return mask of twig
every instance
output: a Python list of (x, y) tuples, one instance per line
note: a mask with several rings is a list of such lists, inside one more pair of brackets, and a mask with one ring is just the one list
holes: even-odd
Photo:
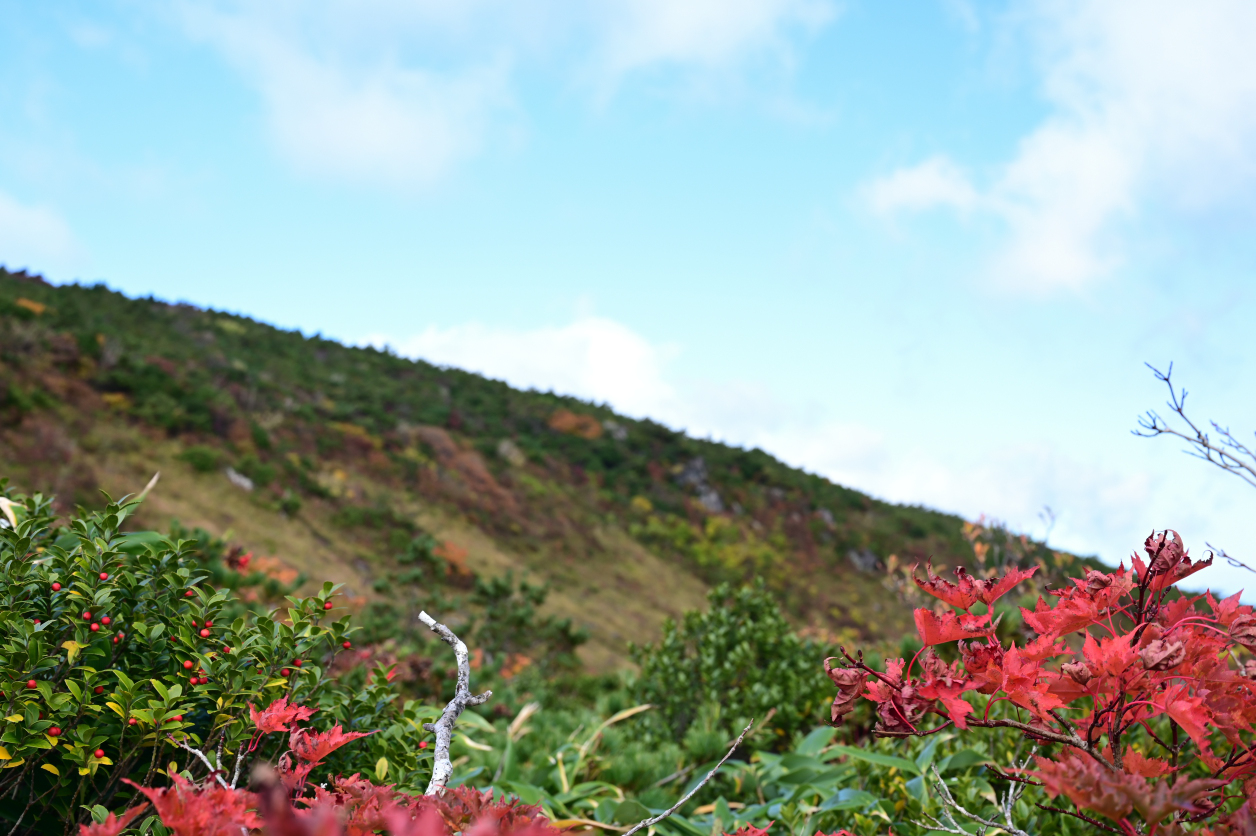
[(454, 725), (466, 707), (484, 704), (492, 694), (491, 690), (477, 696), (471, 694), (469, 686), (470, 670), (468, 648), (447, 626), (437, 622), (424, 611), (419, 614), (420, 621), (454, 649), (458, 669), (456, 693), (445, 708), (439, 720), (435, 723), (424, 724), (424, 729), (436, 733), (433, 774), (425, 792), (429, 797), (443, 794), (447, 783), (452, 774), (453, 768), (449, 755)]
[(212, 765), (204, 753), (190, 746), (183, 742), (168, 736), (168, 738), (177, 745), (194, 755), (201, 760), (210, 771), (210, 773), (224, 789), (231, 789), (221, 775), (219, 770)]
[(1250, 572), (1256, 573), (1256, 570), (1239, 559), (1228, 554), (1225, 549), (1214, 546), (1210, 543), (1206, 543), (1206, 547), (1217, 556), (1225, 560), (1231, 567), (1244, 569)]
[(705, 777), (670, 808), (658, 815), (641, 821), (625, 832), (622, 836), (631, 836), (638, 831), (656, 824), (671, 816), (692, 798), (694, 794), (710, 781), (728, 759), (732, 756), (754, 724), (752, 719), (734, 742), (729, 750), (721, 760), (709, 771)]
[(1213, 464), (1221, 469), (1238, 477), (1251, 486), (1256, 487), (1256, 452), (1239, 441), (1228, 428), (1224, 428), (1214, 421), (1209, 422), (1220, 440), (1215, 441), (1201, 428), (1194, 423), (1185, 413), (1186, 389), (1176, 390), (1171, 381), (1173, 368), (1171, 363), (1166, 373), (1146, 363), (1158, 380), (1162, 381), (1169, 389), (1170, 399), (1166, 405), (1186, 424), (1187, 430), (1181, 430), (1170, 425), (1155, 412), (1150, 410), (1138, 419), (1139, 429), (1131, 431), (1137, 436), (1149, 438), (1164, 435), (1176, 436), (1188, 442), (1187, 454)]
[(1060, 813), (1078, 818), (1087, 822), (1106, 831), (1121, 834), (1122, 831), (1104, 824), (1093, 818), (1077, 812), (1049, 805), (1039, 803), (1035, 805), (1041, 809), (1048, 811)]
[[(973, 836), (973, 832), (962, 827), (955, 819), (956, 814), (979, 826), (976, 836), (983, 836), (990, 829), (1001, 830), (1016, 836), (1030, 836), (1025, 831), (1015, 826), (1012, 814), (1015, 805), (1025, 790), (1026, 785), (1022, 783), (1011, 784), (997, 805), (1003, 818), (1003, 822), (985, 818), (969, 811), (956, 801), (938, 772), (936, 765), (931, 765), (932, 782), (943, 807), (940, 819), (925, 813), (926, 822), (913, 822), (924, 829), (963, 836)], [(1022, 769), (1028, 765), (1030, 758), (1026, 758), (1014, 768)]]

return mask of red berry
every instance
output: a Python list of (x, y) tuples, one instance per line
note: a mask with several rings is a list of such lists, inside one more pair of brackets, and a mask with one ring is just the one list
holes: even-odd
[(324, 610), (329, 610), (333, 608), (333, 603), (329, 601), (327, 601), (324, 605)]
[(189, 681), (191, 685), (195, 686), (195, 685), (199, 684), (199, 678), (195, 676), (191, 676)]
[(208, 638), (211, 634), (210, 630), (206, 629), (201, 629), (198, 634), (203, 638)]
[(60, 591), (62, 587), (59, 582), (54, 582), (51, 587), (54, 592)]
[(137, 719), (133, 717), (127, 719), (128, 725), (132, 725), (132, 726), (137, 724)]
[(205, 627), (210, 628), (212, 628), (213, 624), (213, 620), (206, 620), (205, 623)]
[(193, 590), (190, 589), (185, 592), (185, 597), (193, 597), (194, 593)]
[(172, 719), (176, 722), (182, 722), (183, 720), (183, 716), (182, 714), (178, 714)]
[(350, 641), (344, 641), (342, 645), (345, 649), (349, 649), (352, 646)]
[(99, 575), (100, 580), (104, 581), (108, 579), (109, 577), (108, 573), (102, 571)]
[(300, 659), (293, 659), (293, 664), (298, 667), (302, 667), (303, 661)]
[(37, 625), (41, 623), (41, 620), (39, 619), (35, 619), (34, 618), (33, 623)]
[(84, 620), (90, 621), (92, 618), (92, 613), (88, 611), (84, 612), (82, 616)]
[(105, 754), (104, 750), (97, 748), (93, 754), (95, 758), (99, 759), (104, 758)]
[(108, 626), (111, 622), (111, 618), (107, 616), (100, 618), (101, 623)]
[(113, 637), (113, 643), (119, 643), (121, 633)]
[(35, 679), (31, 679), (27, 681), (27, 689), (34, 689), (37, 687), (37, 683)]
[(193, 668), (194, 664), (191, 660), (185, 660), (183, 663), (183, 667), (189, 670)]
[(231, 647), (227, 646), (224, 646), (223, 651), (225, 653), (231, 653), (232, 651)]
[(89, 628), (91, 632), (98, 632), (101, 626), (97, 623), (92, 623)]
[(420, 749), (425, 749), (428, 745), (427, 741), (420, 741), (418, 745)]
[(287, 678), (290, 674), (290, 670), (287, 668), (283, 668), (280, 673), (282, 674), (280, 675)]
[(56, 737), (60, 736), (62, 730), (58, 727), (55, 726), (48, 729), (47, 733), (49, 736)]
[(104, 690), (103, 686), (96, 686), (94, 689), (94, 693), (99, 695), (99, 694), (103, 694)]

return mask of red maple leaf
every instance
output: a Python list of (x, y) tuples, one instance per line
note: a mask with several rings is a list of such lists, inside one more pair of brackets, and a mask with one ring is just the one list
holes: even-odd
[(920, 661), (926, 677), (919, 690), (920, 695), (927, 698), (940, 700), (948, 715), (957, 728), (962, 730), (967, 729), (966, 716), (972, 712), (972, 705), (959, 697), (962, 693), (974, 689), (974, 683), (963, 676), (959, 661), (948, 667), (931, 649), (922, 654)]
[(925, 608), (917, 608), (914, 614), (916, 627), (923, 643), (927, 646), (963, 639), (971, 639), (985, 636), (993, 632), (989, 614), (977, 616), (965, 613), (958, 615), (952, 611), (948, 611), (939, 616)]
[(296, 722), (309, 719), (316, 710), (297, 705), (289, 705), (286, 697), (280, 697), (259, 713), (253, 705), (249, 703), (250, 718), (258, 730), (264, 733), (281, 732), (288, 732), (292, 724)]
[(175, 832), (175, 836), (238, 836), (242, 830), (261, 827), (262, 821), (253, 811), (257, 805), (256, 797), (248, 791), (227, 789), (212, 782), (202, 785), (193, 784), (177, 774), (171, 776), (174, 785), (163, 788), (144, 788), (124, 778), (146, 796), (156, 810), (163, 824)]
[(915, 577), (915, 568), (913, 568), (913, 579), (919, 588), (928, 593), (959, 609), (968, 610), (977, 601), (989, 606), (1024, 580), (1036, 573), (1037, 567), (1024, 570), (1013, 568), (1006, 576), (986, 579), (978, 579), (969, 574), (962, 566), (955, 569), (957, 583), (952, 583), (934, 574), (931, 563), (927, 563), (926, 569), (927, 577), (925, 581)]
[(349, 742), (369, 735), (376, 732), (346, 732), (337, 723), (331, 730), (321, 733), (306, 729), (296, 728), (292, 730), (289, 741), (292, 752), (298, 759), (308, 764), (318, 763), (329, 754)]
[(1002, 667), (1004, 678), (1001, 688), (1012, 702), (1033, 712), (1044, 722), (1051, 723), (1053, 719), (1048, 712), (1065, 704), (1060, 698), (1049, 692), (1049, 682), (1040, 662), (1024, 658), (1014, 644), (1004, 655)]
[(1162, 696), (1163, 711), (1185, 731), (1202, 751), (1209, 751), (1209, 726), (1212, 720), (1211, 713), (1204, 705), (1204, 700), (1198, 696), (1191, 696), (1185, 683), (1168, 687)]

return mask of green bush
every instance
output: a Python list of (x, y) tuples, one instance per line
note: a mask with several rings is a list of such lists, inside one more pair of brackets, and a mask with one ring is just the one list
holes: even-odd
[[(0, 481), (16, 523), (0, 526), (0, 688), (7, 721), (0, 744), (0, 817), (14, 822), (82, 821), (91, 806), (117, 807), (135, 794), (124, 778), (144, 787), (165, 784), (173, 771), (199, 781), (208, 771), (185, 747), (197, 748), (228, 772), (247, 764), (246, 748), (253, 733), (248, 704), (267, 705), (280, 697), (317, 709), (313, 724), (380, 732), (339, 751), (326, 765), (334, 774), (383, 770), (403, 788), (425, 784), (424, 756), (412, 741), (435, 710), (410, 702), (403, 704), (382, 670), (352, 688), (324, 675), (325, 668), (351, 644), (349, 618), (332, 619), (326, 609), (337, 589), (328, 583), (314, 597), (289, 597), (286, 609), (260, 615), (240, 608), (230, 590), (214, 589), (194, 556), (197, 542), (173, 542), (150, 533), (126, 535), (119, 530), (138, 503), (123, 501), (54, 529), (49, 498), (16, 496)], [(250, 757), (270, 758), (282, 741), (267, 739)]]
[(211, 447), (200, 445), (194, 445), (187, 448), (178, 455), (179, 459), (189, 464), (198, 472), (207, 473), (215, 471), (221, 466), (222, 458), (221, 452)]
[(823, 671), (824, 649), (797, 636), (762, 583), (737, 589), (724, 584), (709, 592), (707, 612), (688, 611), (679, 624), (668, 620), (659, 643), (633, 648), (633, 656), (642, 669), (637, 684), (638, 700), (656, 705), (667, 734), (676, 741), (685, 740), (700, 711), (720, 705), (720, 728), (724, 741), (751, 718), (770, 723), (777, 737), (788, 739), (824, 720), (821, 709), (832, 695)]

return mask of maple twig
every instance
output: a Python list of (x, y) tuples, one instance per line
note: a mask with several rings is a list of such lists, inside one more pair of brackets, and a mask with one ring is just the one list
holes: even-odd
[(970, 719), (967, 723), (971, 726), (990, 728), (1003, 727), (1014, 728), (1047, 741), (1065, 744), (1081, 750), (1089, 755), (1107, 767), (1115, 769), (1114, 765), (1109, 762), (1089, 744), (1076, 735), (1068, 736), (1038, 728), (1022, 722), (1008, 719), (1000, 719), (979, 721)]
[(1037, 807), (1044, 810), (1061, 813), (1076, 817), (1104, 830), (1115, 833), (1121, 834), (1123, 832), (1118, 830), (1081, 813), (1048, 805), (1037, 803)]
[(694, 794), (711, 780), (727, 760), (732, 756), (754, 724), (753, 718), (737, 738), (723, 758), (710, 770), (704, 778), (671, 807), (658, 815), (639, 822), (625, 832), (622, 836), (629, 836), (647, 827), (651, 827), (672, 815), (691, 799)]
[(433, 773), (425, 792), (427, 796), (442, 795), (453, 769), (449, 754), (454, 726), (466, 707), (484, 704), (492, 694), (491, 690), (479, 695), (472, 695), (469, 688), (470, 670), (468, 648), (447, 626), (437, 622), (424, 611), (420, 613), (419, 620), (454, 649), (458, 669), (456, 692), (445, 708), (439, 720), (434, 723), (424, 724), (424, 729), (435, 733), (436, 737)]

